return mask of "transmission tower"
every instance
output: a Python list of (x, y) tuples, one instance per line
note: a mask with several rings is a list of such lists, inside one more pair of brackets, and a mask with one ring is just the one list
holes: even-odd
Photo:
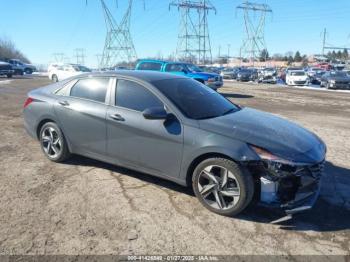
[(118, 25), (109, 9), (104, 0), (100, 0), (101, 2), (104, 14), (107, 31), (104, 48), (100, 62), (99, 68), (107, 68), (115, 66), (117, 62), (124, 61), (130, 63), (136, 60), (137, 56), (131, 36), (130, 31), (130, 20), (133, 0), (129, 0), (127, 9), (120, 23)]
[(76, 63), (82, 65), (86, 64), (85, 63), (85, 49), (81, 48), (77, 48), (73, 51), (75, 52)]
[(63, 63), (65, 58), (65, 54), (63, 53), (53, 53), (52, 55), (54, 59), (55, 62), (58, 63)]
[(212, 56), (208, 25), (208, 14), (210, 10), (216, 11), (215, 7), (211, 4), (209, 0), (173, 0), (170, 4), (170, 6), (176, 6), (180, 12), (181, 16), (180, 24), (180, 28), (178, 36), (178, 41), (176, 53), (177, 58), (183, 60), (190, 62), (195, 62), (199, 64), (204, 64), (208, 62), (212, 63)]
[(271, 8), (266, 4), (253, 3), (248, 1), (246, 1), (237, 7), (238, 10), (242, 10), (243, 12), (246, 36), (240, 49), (240, 56), (248, 59), (253, 62), (260, 57), (262, 50), (266, 49), (266, 46), (264, 34), (266, 15), (272, 12)]

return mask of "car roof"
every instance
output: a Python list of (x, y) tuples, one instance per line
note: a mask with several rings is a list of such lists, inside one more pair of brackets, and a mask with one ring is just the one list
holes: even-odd
[[(154, 71), (132, 70), (118, 70), (114, 71), (95, 72), (84, 74), (85, 75), (94, 77), (103, 76), (129, 77), (142, 80), (147, 82), (151, 82), (160, 80), (173, 79), (185, 79), (186, 77), (168, 73)], [(82, 76), (81, 74), (77, 77)]]

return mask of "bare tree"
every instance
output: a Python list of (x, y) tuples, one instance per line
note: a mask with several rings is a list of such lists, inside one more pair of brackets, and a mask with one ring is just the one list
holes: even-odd
[(3, 38), (0, 38), (0, 60), (5, 60), (5, 61), (9, 59), (18, 59), (26, 63), (30, 63), (30, 62), (26, 56), (20, 51), (17, 49), (15, 45), (11, 40)]

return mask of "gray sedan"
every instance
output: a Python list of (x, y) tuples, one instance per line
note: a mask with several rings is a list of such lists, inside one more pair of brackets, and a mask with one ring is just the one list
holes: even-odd
[(309, 209), (317, 199), (326, 150), (325, 144), (314, 134), (295, 124), (272, 115), (253, 109), (240, 107), (204, 85), (189, 78), (162, 73), (137, 71), (122, 71), (118, 72), (93, 73), (79, 76), (35, 90), (29, 93), (24, 106), (24, 121), (27, 132), (39, 141), (44, 154), (51, 160), (57, 162), (66, 161), (73, 153), (125, 167), (173, 181), (184, 186), (192, 186), (195, 194), (203, 205), (210, 210), (222, 215), (234, 216), (244, 210), (253, 200), (262, 204), (282, 208), (289, 214)]

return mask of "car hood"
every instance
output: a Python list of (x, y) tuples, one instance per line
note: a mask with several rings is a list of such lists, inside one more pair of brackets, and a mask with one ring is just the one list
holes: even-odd
[(228, 115), (211, 119), (201, 120), (199, 122), (201, 129), (227, 136), (262, 148), (284, 159), (299, 163), (317, 163), (324, 160), (326, 148), (323, 142), (317, 136), (300, 126), (282, 118), (250, 108), (243, 108), (242, 110)]

